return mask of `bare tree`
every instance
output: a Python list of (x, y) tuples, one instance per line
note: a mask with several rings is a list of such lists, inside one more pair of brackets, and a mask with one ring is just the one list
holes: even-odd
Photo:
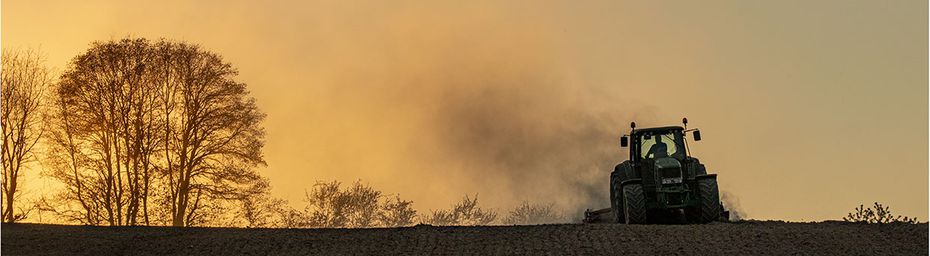
[(2, 54), (2, 102), (0, 106), (0, 128), (2, 128), (2, 161), (3, 177), (2, 184), (4, 205), (3, 203), (2, 218), (5, 222), (11, 223), (26, 217), (23, 211), (19, 214), (15, 213), (15, 203), (21, 187), (19, 183), (25, 166), (36, 159), (33, 153), (33, 148), (43, 135), (44, 130), (41, 124), (41, 108), (44, 90), (52, 84), (52, 78), (39, 54), (33, 51), (19, 51), (5, 50)]
[(118, 41), (96, 42), (85, 53), (74, 58), (55, 91), (53, 110), (49, 116), (54, 132), (49, 154), (52, 165), (51, 175), (64, 183), (67, 189), (57, 198), (64, 202), (62, 211), (71, 219), (90, 224), (129, 225), (160, 223), (182, 226), (203, 224), (218, 217), (236, 202), (266, 190), (267, 184), (254, 169), (264, 163), (262, 154), (264, 131), (260, 125), (264, 117), (246, 90), (246, 85), (232, 80), (238, 72), (217, 55), (190, 44), (162, 40), (154, 43), (144, 39), (124, 39)]
[(46, 123), (50, 126), (47, 147), (47, 163), (49, 171), (47, 175), (60, 181), (65, 185), (63, 190), (53, 197), (53, 201), (59, 203), (61, 207), (55, 207), (49, 202), (47, 210), (57, 213), (67, 221), (76, 222), (84, 224), (98, 225), (103, 221), (101, 201), (103, 191), (90, 169), (92, 160), (86, 151), (87, 147), (83, 132), (78, 125), (79, 116), (75, 116), (76, 102), (71, 98), (57, 96), (71, 94), (64, 91), (72, 88), (57, 86), (51, 101), (51, 106), (46, 116)]
[(139, 216), (148, 224), (148, 215), (143, 206), (147, 203), (154, 164), (151, 159), (160, 137), (156, 128), (159, 122), (155, 110), (157, 89), (146, 74), (149, 69), (148, 63), (153, 59), (147, 39), (126, 39), (117, 42), (95, 43), (87, 52), (75, 58), (67, 71), (63, 73), (56, 93), (54, 122), (57, 129), (53, 143), (64, 152), (50, 152), (52, 158), (57, 159), (53, 176), (63, 180), (76, 194), (70, 197), (81, 204), (86, 211), (85, 222), (96, 223), (95, 217), (111, 225), (139, 225)]
[(248, 196), (251, 188), (260, 178), (253, 168), (264, 164), (261, 150), (264, 144), (264, 130), (260, 125), (265, 115), (258, 110), (254, 99), (249, 97), (245, 84), (233, 81), (238, 72), (216, 54), (202, 50), (197, 46), (181, 43), (164, 43), (159, 49), (169, 65), (165, 71), (167, 83), (174, 85), (164, 91), (162, 104), (166, 104), (165, 145), (166, 164), (165, 168), (171, 200), (172, 226), (185, 226), (195, 218), (202, 200), (233, 200)]

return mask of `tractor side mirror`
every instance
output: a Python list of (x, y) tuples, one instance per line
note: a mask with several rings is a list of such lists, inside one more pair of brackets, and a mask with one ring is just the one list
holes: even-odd
[(620, 139), (620, 146), (623, 147), (627, 147), (628, 145), (628, 137), (624, 136), (623, 135)]
[(693, 133), (694, 139), (696, 141), (700, 141), (701, 139), (701, 135), (699, 130), (695, 130)]

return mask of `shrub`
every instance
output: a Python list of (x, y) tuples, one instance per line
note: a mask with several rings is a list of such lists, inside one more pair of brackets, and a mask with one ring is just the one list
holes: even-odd
[(842, 219), (848, 222), (868, 223), (872, 224), (895, 223), (908, 223), (913, 224), (917, 222), (918, 219), (899, 215), (895, 217), (891, 212), (888, 206), (884, 206), (877, 202), (875, 202), (872, 208), (866, 208), (862, 204), (852, 212)]
[(412, 201), (405, 201), (400, 199), (400, 197), (395, 195), (393, 198), (385, 200), (382, 205), (382, 210), (380, 214), (380, 221), (382, 226), (389, 227), (409, 226), (413, 224), (416, 217), (416, 211), (412, 207)]
[(342, 190), (340, 182), (334, 181), (329, 183), (319, 182), (306, 194), (307, 207), (299, 215), (306, 221), (297, 223), (304, 227), (341, 228), (391, 227), (411, 225), (416, 212), (412, 207), (412, 201), (401, 200), (398, 196), (388, 199), (381, 192), (363, 184), (359, 180), (350, 187)]
[(421, 216), (421, 222), (428, 224), (441, 226), (458, 225), (489, 225), (497, 219), (498, 214), (492, 210), (483, 209), (478, 206), (478, 197), (471, 198), (466, 195), (462, 201), (453, 205), (451, 209), (434, 211), (429, 215)]
[(528, 225), (548, 223), (556, 223), (562, 221), (563, 217), (561, 214), (556, 213), (553, 209), (553, 204), (531, 204), (525, 201), (509, 213), (511, 214), (504, 219), (504, 224), (519, 225)]

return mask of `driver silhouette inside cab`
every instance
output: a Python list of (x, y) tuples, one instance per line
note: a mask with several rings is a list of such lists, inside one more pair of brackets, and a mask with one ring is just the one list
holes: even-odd
[(647, 152), (646, 158), (656, 159), (661, 158), (668, 157), (668, 149), (667, 145), (661, 139), (662, 135), (654, 135), (655, 144), (653, 144)]

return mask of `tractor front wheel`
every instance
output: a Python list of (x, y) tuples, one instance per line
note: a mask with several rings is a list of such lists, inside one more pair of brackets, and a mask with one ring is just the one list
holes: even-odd
[(628, 184), (623, 186), (623, 210), (626, 224), (644, 224), (646, 221), (646, 217), (645, 198), (641, 184)]
[(719, 200), (719, 193), (716, 179), (700, 179), (698, 182), (700, 205), (688, 210), (689, 219), (694, 222), (699, 223), (708, 223), (719, 219), (721, 215), (721, 204)]

